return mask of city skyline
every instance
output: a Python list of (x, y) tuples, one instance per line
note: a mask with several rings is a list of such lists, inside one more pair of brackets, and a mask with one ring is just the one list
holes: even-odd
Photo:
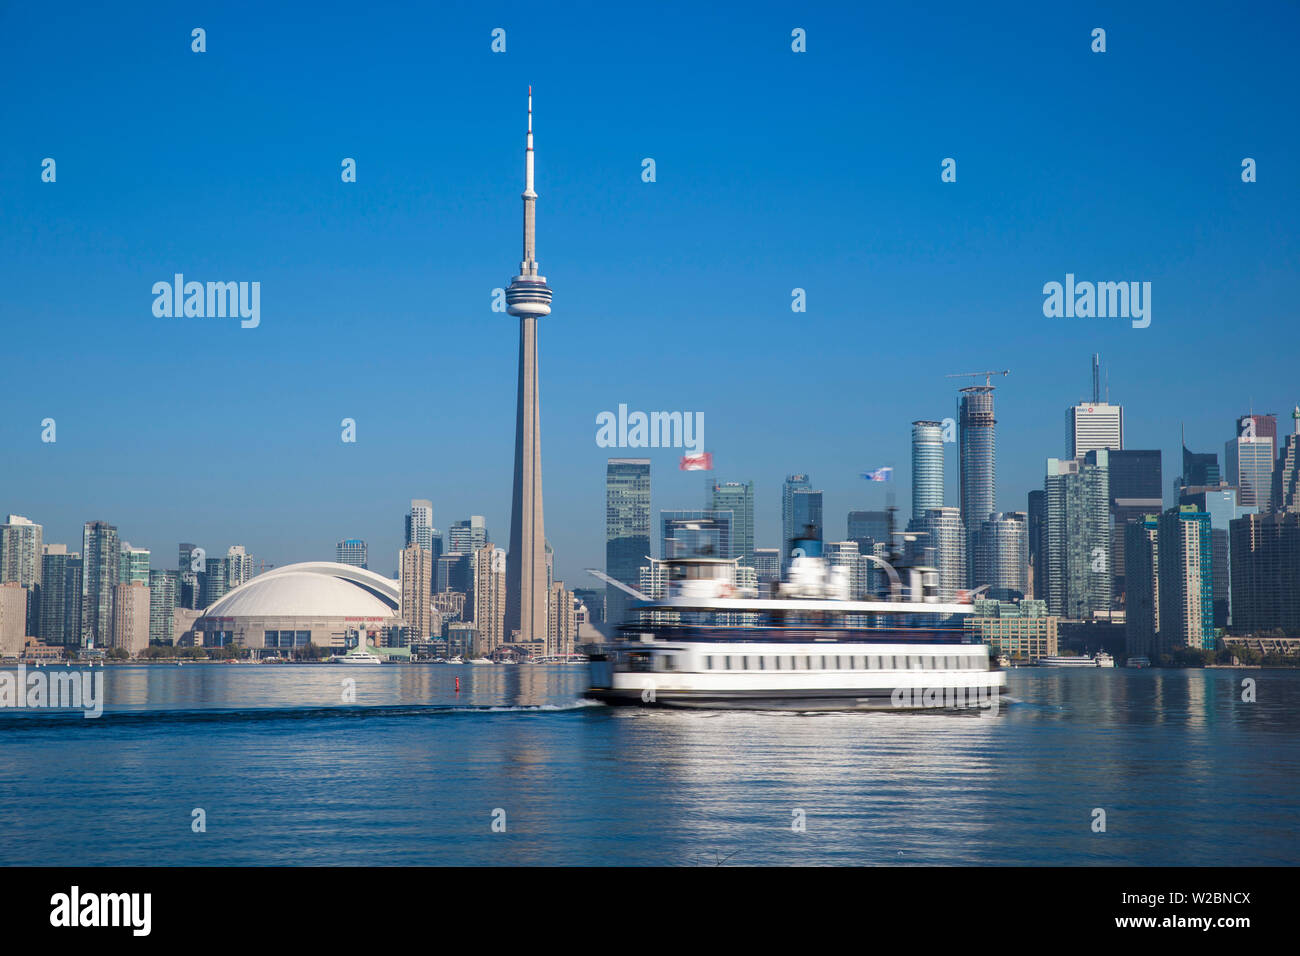
[[(273, 565), (327, 557), (344, 537), (365, 538), (378, 570), (391, 575), (403, 540), (396, 516), (413, 496), (433, 501), (437, 527), (479, 513), (503, 540), (510, 518), (510, 442), (516, 350), (503, 345), (503, 315), (490, 310), (504, 246), (518, 239), (516, 213), (501, 197), (517, 180), (517, 95), (530, 81), (545, 85), (548, 272), (565, 287), (565, 309), (539, 345), (548, 390), (543, 411), (555, 576), (576, 585), (602, 563), (601, 476), (611, 451), (595, 444), (596, 415), (614, 407), (700, 409), (718, 480), (755, 481), (755, 547), (779, 543), (781, 476), (799, 469), (823, 489), (827, 540), (841, 537), (847, 511), (882, 509), (886, 490), (860, 482), (860, 471), (892, 463), (899, 492), (910, 483), (910, 421), (955, 417), (955, 390), (944, 375), (969, 368), (1010, 367), (997, 392), (997, 510), (1022, 510), (1047, 457), (1062, 457), (1061, 415), (1091, 393), (1087, 357), (1103, 353), (1112, 403), (1125, 405), (1125, 445), (1163, 451), (1168, 507), (1183, 424), (1189, 449), (1220, 454), (1239, 415), (1290, 410), (1288, 350), (1248, 347), (1232, 362), (1211, 345), (1229, 339), (1232, 316), (1251, 321), (1253, 342), (1285, 341), (1296, 291), (1295, 196), (1282, 187), (1295, 143), (1270, 65), (1283, 38), (1261, 24), (1225, 24), (1225, 56), (1171, 85), (1167, 66), (1201, 28), (1150, 10), (1108, 14), (1112, 50), (1096, 57), (1063, 13), (991, 14), (973, 28), (936, 23), (933, 62), (921, 73), (882, 37), (873, 43), (875, 95), (830, 81), (859, 56), (835, 35), (858, 27), (869, 38), (904, 21), (845, 8), (798, 17), (811, 40), (803, 59), (789, 53), (790, 14), (764, 10), (742, 25), (709, 13), (688, 38), (660, 23), (628, 32), (639, 61), (686, 60), (715, 66), (691, 87), (671, 80), (650, 90), (604, 52), (565, 41), (576, 15), (511, 28), (509, 53), (494, 57), (476, 15), (451, 10), (437, 28), (484, 34), (481, 52), (463, 43), (432, 64), (386, 28), (368, 24), (362, 66), (398, 49), (391, 74), (430, 94), (437, 124), (398, 123), (413, 101), (400, 92), (391, 107), (362, 79), (327, 103), (307, 95), (296, 69), (340, 53), (338, 36), (319, 24), (261, 23), (254, 37), (237, 11), (211, 19), (209, 60), (198, 59), (146, 13), (86, 14), (56, 40), (10, 16), (33, 40), (0, 65), (7, 78), (46, 74), (61, 120), (35, 102), (5, 106), (12, 147), (0, 160), (10, 222), (0, 267), (14, 367), (0, 438), (6, 457), (0, 507), (44, 524), (47, 540), (77, 549), (85, 521), (102, 519), (157, 556), (190, 539), (220, 553), (236, 541)], [(1043, 317), (1041, 285), (1066, 274), (1149, 277), (1155, 287), (1152, 325)], [(177, 273), (262, 282), (262, 323), (254, 330), (212, 319), (155, 318), (149, 284)], [(1073, 136), (1072, 112), (1122, 110), (1136, 90), (1172, 108), (1193, 101), (1207, 120), (1193, 131), (1160, 114), (1122, 156), (1085, 137), (1064, 155), (1049, 144)], [(148, 115), (111, 130), (93, 107), (137, 95), (145, 73), (100, 77), (108, 52), (127, 34), (177, 72)], [(989, 45), (1016, 42), (1046, 82), (1023, 90), (1024, 113), (991, 124), (965, 107), (1011, 77), (986, 69)], [(625, 450), (652, 458), (656, 511), (700, 506), (697, 477), (676, 472), (677, 449)], [(748, 331), (707, 377), (677, 355), (700, 341), (702, 320)], [(255, 153), (214, 151), (213, 131), (244, 125), (263, 142)], [(772, 75), (763, 97), (737, 97), (738, 76), (756, 68)], [(211, 63), (257, 80), (233, 98)], [(651, 274), (654, 301), (625, 295), (629, 276)], [(615, 74), (601, 89), (585, 81), (593, 58)], [(946, 506), (958, 484), (956, 454), (945, 454)], [(1241, 157), (1259, 160), (1259, 182), (1240, 182)], [(957, 157), (958, 182), (940, 183), (940, 159)], [(339, 160), (355, 156), (358, 182), (339, 182)], [(755, 389), (754, 382), (802, 379), (810, 388)], [(106, 389), (91, 367), (142, 387)], [(843, 294), (848, 278), (871, 283), (866, 300)], [(58, 159), (58, 181), (40, 182), (40, 159)], [(799, 366), (773, 341), (799, 336)], [(807, 290), (808, 312), (790, 312), (791, 289)], [(339, 442), (342, 419), (357, 422), (357, 443)], [(40, 441), (44, 419), (57, 421), (57, 442)], [(291, 117), (267, 104), (309, 100)], [(642, 181), (643, 158), (656, 160), (656, 181)], [(98, 99), (76, 106), (92, 75)], [(761, 216), (750, 207), (756, 188), (768, 198)]]

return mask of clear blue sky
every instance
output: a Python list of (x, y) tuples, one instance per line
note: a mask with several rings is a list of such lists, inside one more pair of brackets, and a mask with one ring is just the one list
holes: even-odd
[[(332, 556), (336, 539), (367, 538), (373, 568), (391, 574), (408, 499), (432, 498), (437, 526), (480, 512), (499, 543), (508, 538), (518, 327), (489, 304), (518, 268), (525, 86), (535, 85), (540, 261), (556, 295), (540, 344), (546, 521), (560, 574), (573, 586), (592, 586), (580, 568), (603, 565), (605, 450), (595, 444), (595, 415), (615, 408), (703, 411), (717, 478), (757, 481), (759, 546), (777, 545), (782, 476), (805, 470), (826, 493), (827, 534), (841, 536), (848, 509), (881, 507), (891, 487), (906, 515), (910, 420), (953, 415), (957, 383), (944, 373), (1009, 367), (998, 389), (998, 507), (1022, 510), (1047, 457), (1064, 453), (1064, 408), (1088, 394), (1091, 352), (1102, 352), (1113, 400), (1125, 404), (1129, 447), (1162, 447), (1167, 489), (1176, 472), (1179, 422), (1194, 449), (1219, 451), (1247, 408), (1284, 414), (1299, 398), (1296, 5), (1101, 4), (1087, 5), (662, 4), (558, 9), (538, 4), (130, 4), (99, 8), (4, 4), (0, 16), (0, 311), (5, 343), (0, 410), (0, 507), (44, 523), (47, 539), (79, 547), (82, 522), (104, 518), (170, 568), (180, 539), (220, 553), (232, 542), (275, 564)], [(1082, 279), (1152, 281), (1153, 323), (1140, 331), (1117, 319), (1044, 319), (1041, 286), (1070, 272)], [(243, 331), (235, 319), (154, 318), (150, 286), (178, 271), (193, 279), (261, 281), (261, 328)], [(678, 450), (652, 450), (655, 509), (701, 506), (703, 476), (677, 472)], [(894, 486), (863, 483), (861, 470), (895, 465)], [(358, 183), (340, 182), (341, 158), (357, 158)], [(1259, 182), (1241, 183), (1241, 158), (1257, 159)], [(358, 443), (339, 441), (343, 417), (358, 421)], [(942, 158), (957, 159), (958, 182), (940, 183)], [(206, 28), (208, 52), (191, 53), (191, 28)], [(1090, 52), (1092, 28), (1107, 29), (1107, 53)], [(40, 182), (42, 158), (57, 159), (57, 183)], [(808, 312), (791, 313), (792, 288), (807, 289)], [(494, 27), (507, 29), (507, 53), (489, 51)], [(39, 441), (44, 417), (57, 419), (57, 443)], [(792, 28), (807, 30), (807, 53), (790, 51)], [(657, 183), (641, 182), (642, 158), (657, 160)], [(955, 454), (949, 455), (948, 503), (957, 503)]]

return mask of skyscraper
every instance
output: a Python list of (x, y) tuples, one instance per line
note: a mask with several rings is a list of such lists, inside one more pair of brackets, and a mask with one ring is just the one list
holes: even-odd
[(1238, 489), (1225, 483), (1215, 488), (1190, 486), (1183, 489), (1177, 504), (1193, 506), (1196, 511), (1208, 513), (1210, 519), (1213, 577), (1214, 627), (1227, 628), (1233, 621), (1230, 586), (1232, 557), (1230, 528), (1231, 522), (1245, 514), (1257, 513), (1259, 509), (1254, 506), (1243, 508), (1238, 504)]
[(1126, 589), (1125, 645), (1127, 656), (1153, 656), (1157, 651), (1157, 635), (1159, 631), (1159, 518), (1157, 514), (1149, 514), (1123, 526), (1122, 531), (1125, 537), (1126, 563)]
[(540, 394), (537, 358), (537, 319), (550, 314), (552, 295), (544, 276), (540, 276), (535, 254), (535, 207), (531, 86), (528, 98), (528, 125), (525, 156), (523, 255), (519, 272), (506, 291), (507, 312), (519, 318), (519, 365), (511, 527), (506, 580), (505, 638), (513, 640), (516, 630), (520, 641), (545, 641), (547, 626), (547, 586), (540, 441)]
[[(364, 569), (368, 567), (367, 544), (363, 539), (344, 539), (336, 544), (336, 559), (338, 563), (359, 567)], [(212, 559), (208, 558), (208, 564), (212, 563)]]
[(1192, 452), (1183, 444), (1182, 449), (1182, 475), (1180, 481), (1180, 486), (1217, 486), (1221, 480), (1221, 473), (1216, 453), (1200, 453)]
[(413, 641), (427, 640), (432, 634), (433, 617), (431, 603), (432, 581), (432, 554), (429, 549), (413, 542), (399, 552), (401, 599), (401, 615), (407, 626), (409, 639)]
[(968, 530), (974, 529), (995, 510), (996, 484), (994, 386), (969, 386), (960, 390), (959, 422), (961, 518)]
[(661, 511), (661, 553), (664, 559), (680, 556), (707, 556), (721, 558), (733, 558), (733, 514), (729, 511), (693, 510)]
[(1271, 510), (1272, 474), (1276, 456), (1276, 417), (1271, 414), (1251, 414), (1237, 418), (1237, 435), (1225, 444), (1225, 467), (1228, 484), (1239, 487), (1239, 504), (1246, 507), (1257, 506), (1261, 513)]
[(1163, 507), (1163, 483), (1160, 450), (1129, 449), (1108, 451), (1109, 473), (1108, 477), (1112, 530), (1111, 563), (1113, 581), (1112, 590), (1113, 606), (1118, 607), (1125, 593), (1125, 566), (1126, 540), (1124, 526), (1131, 522), (1141, 520), (1145, 514), (1159, 514)]
[(41, 584), (41, 560), (43, 540), (43, 527), (22, 516), (9, 514), (4, 524), (0, 524), (0, 583), (16, 582), (24, 587), (31, 588)]
[(456, 521), (448, 528), (448, 553), (455, 552), (472, 554), (489, 542), (490, 538), (484, 517), (480, 515), (473, 515), (469, 518)]
[(115, 649), (125, 650), (132, 656), (136, 656), (148, 646), (150, 631), (150, 592), (148, 586), (138, 581), (118, 582), (115, 587), (112, 644)]
[(148, 549), (134, 547), (128, 542), (122, 542), (121, 549), (119, 583), (140, 583), (148, 586), (150, 569), (151, 553)]
[(255, 574), (255, 562), (253, 556), (247, 554), (245, 547), (241, 545), (233, 545), (228, 548), (227, 555), (228, 573), (228, 585), (232, 589), (241, 585), (252, 578)]
[(1028, 556), (1030, 568), (1031, 588), (1033, 598), (1045, 601), (1047, 584), (1046, 549), (1046, 498), (1044, 489), (1035, 489), (1028, 493), (1027, 527), (1028, 543)]
[(915, 544), (923, 553), (922, 562), (937, 569), (939, 595), (942, 600), (951, 602), (957, 599), (958, 592), (966, 589), (968, 577), (967, 534), (959, 509), (951, 506), (927, 510), (920, 525), (912, 530), (922, 537)]
[(77, 646), (80, 642), (81, 562), (78, 553), (69, 553), (63, 544), (43, 545), (41, 600), (38, 637), (45, 644)]
[[(606, 549), (605, 574), (635, 589), (638, 584), (639, 569), (651, 553), (650, 528), (651, 484), (649, 458), (615, 458), (608, 461), (606, 476)], [(606, 620), (613, 625), (622, 623), (631, 598), (620, 589), (612, 586), (606, 591)]]
[(432, 551), (432, 540), (434, 532), (432, 501), (424, 499), (411, 499), (410, 509), (404, 519), (405, 547), (415, 546)]
[(1109, 452), (1103, 449), (1089, 452), (1081, 458), (1070, 460), (1048, 458), (1045, 481), (1047, 594), (1049, 613), (1081, 621), (1097, 611), (1110, 610), (1112, 590), (1109, 500)]
[(149, 643), (172, 645), (174, 636), (174, 614), (179, 586), (179, 575), (178, 571), (154, 569), (149, 571), (150, 612), (149, 617)]
[[(473, 574), (472, 603), (472, 618), (477, 636), (476, 656), (486, 657), (504, 642), (508, 635), (504, 629), (507, 597), (507, 584), (508, 564), (504, 556), (496, 546), (487, 543), (472, 556)], [(545, 642), (546, 635), (544, 630), (531, 640)]]
[(36, 635), (39, 629), (40, 601), (42, 578), (43, 527), (22, 516), (10, 514), (4, 524), (0, 525), (0, 583), (17, 583), (25, 588), (27, 607), (24, 627), (26, 635)]
[(755, 548), (755, 568), (757, 581), (761, 585), (780, 580), (781, 566), (781, 555), (779, 550), (775, 548)]
[(116, 527), (102, 521), (89, 521), (83, 527), (82, 622), (81, 647), (107, 648), (111, 643), (114, 619), (113, 609), (115, 589), (118, 583), (121, 565), (120, 544)]
[(1232, 593), (1233, 632), (1244, 634), (1257, 633), (1280, 629), (1289, 634), (1300, 632), (1300, 513), (1281, 512), (1264, 515), (1249, 514), (1232, 521), (1230, 530), (1232, 561), (1231, 587)]
[(812, 488), (807, 474), (789, 474), (783, 483), (782, 498), (782, 537), (781, 560), (782, 573), (788, 567), (794, 538), (799, 537), (803, 529), (795, 525), (793, 494), (798, 490), (806, 490)]
[(783, 487), (783, 507), (782, 512), (783, 534), (783, 569), (790, 565), (795, 539), (810, 538), (820, 542), (824, 539), (823, 510), (823, 491), (812, 489), (807, 474), (794, 474), (788, 476)]
[[(929, 510), (944, 507), (944, 448), (941, 422), (919, 420), (912, 423), (912, 501), (911, 520), (916, 522)], [(850, 532), (849, 538), (856, 537)]]
[(1160, 516), (1158, 524), (1159, 604), (1159, 626), (1156, 644), (1162, 654), (1181, 648), (1212, 650), (1215, 645), (1213, 617), (1211, 540), (1209, 514), (1185, 505), (1169, 509)]
[(1082, 402), (1068, 409), (1066, 413), (1066, 453), (1069, 458), (1078, 458), (1090, 451), (1099, 449), (1114, 450), (1124, 449), (1123, 410), (1122, 406), (1095, 401)]
[(1293, 425), (1293, 433), (1285, 437), (1284, 445), (1278, 456), (1274, 469), (1272, 503), (1274, 510), (1282, 512), (1300, 513), (1300, 405), (1296, 405), (1292, 413)]
[(732, 513), (731, 557), (739, 558), (742, 567), (754, 567), (754, 483), (750, 482), (713, 482), (709, 510), (718, 511), (728, 511)]
[(970, 582), (972, 588), (988, 585), (987, 598), (1002, 601), (1022, 600), (1028, 596), (1028, 526), (1026, 513), (1022, 512), (993, 513), (983, 521), (973, 537), (976, 550), (973, 562), (974, 576)]

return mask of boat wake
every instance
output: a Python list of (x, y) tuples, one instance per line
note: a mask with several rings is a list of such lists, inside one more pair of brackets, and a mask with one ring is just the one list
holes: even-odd
[(352, 705), (297, 707), (214, 708), (116, 711), (106, 708), (99, 718), (85, 719), (80, 710), (58, 711), (49, 710), (14, 712), (0, 717), (0, 732), (29, 731), (52, 727), (84, 726), (88, 730), (107, 725), (117, 728), (133, 725), (228, 723), (250, 723), (288, 721), (469, 717), (496, 714), (566, 714), (605, 706), (595, 701), (580, 699), (565, 703), (529, 705), (472, 705), (450, 704), (367, 706)]

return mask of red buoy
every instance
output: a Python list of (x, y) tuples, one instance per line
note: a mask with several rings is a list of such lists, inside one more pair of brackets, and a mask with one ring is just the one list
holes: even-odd
[(460, 678), (457, 676), (455, 679), (455, 689), (457, 693), (459, 693), (460, 687)]

